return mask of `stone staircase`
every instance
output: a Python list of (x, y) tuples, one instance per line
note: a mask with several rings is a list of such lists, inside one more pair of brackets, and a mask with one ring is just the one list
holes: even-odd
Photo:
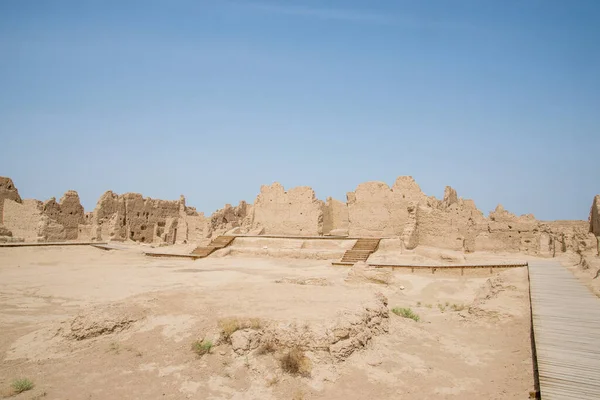
[(372, 253), (376, 251), (379, 245), (380, 239), (376, 238), (362, 238), (358, 239), (351, 250), (347, 250), (341, 260), (332, 264), (337, 265), (353, 265), (357, 262), (362, 261), (366, 261)]
[(203, 258), (208, 256), (215, 251), (223, 248), (228, 246), (232, 243), (236, 236), (227, 236), (223, 235), (213, 239), (209, 245), (205, 247), (198, 247), (192, 251), (191, 255), (196, 256), (195, 258)]

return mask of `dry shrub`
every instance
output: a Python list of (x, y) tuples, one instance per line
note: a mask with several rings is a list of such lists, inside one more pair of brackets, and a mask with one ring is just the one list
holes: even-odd
[(285, 353), (280, 359), (280, 363), (282, 370), (290, 374), (295, 375), (301, 375), (305, 376), (310, 375), (311, 367), (310, 360), (306, 356), (303, 350), (298, 347), (294, 347)]
[(237, 331), (243, 329), (252, 328), (250, 329), (258, 330), (262, 328), (263, 324), (262, 320), (258, 318), (243, 319), (237, 318), (226, 318), (219, 321), (219, 325), (221, 332), (222, 337), (224, 341), (229, 343), (231, 340), (231, 335)]
[(260, 345), (257, 350), (257, 354), (262, 355), (273, 353), (277, 350), (275, 343), (271, 340), (267, 340)]
[(238, 330), (241, 329), (239, 321), (237, 318), (227, 318), (219, 321), (219, 325), (221, 332), (222, 337), (224, 341), (229, 342), (231, 341), (231, 335)]

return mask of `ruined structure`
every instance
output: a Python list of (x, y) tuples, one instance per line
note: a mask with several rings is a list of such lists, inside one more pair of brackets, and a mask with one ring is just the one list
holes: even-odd
[(208, 227), (209, 236), (217, 236), (228, 232), (232, 234), (246, 233), (251, 229), (253, 212), (253, 206), (243, 201), (241, 201), (238, 206), (234, 207), (227, 203), (224, 208), (216, 211), (210, 218), (210, 223)]
[(596, 195), (593, 201), (592, 206), (590, 211), (589, 222), (589, 228), (590, 232), (594, 234), (595, 236), (600, 237), (600, 195)]
[(6, 199), (14, 201), (21, 204), (22, 200), (13, 182), (12, 179), (5, 177), (0, 177), (0, 223), (3, 223), (3, 210), (4, 200)]
[(91, 218), (91, 240), (114, 240), (119, 241), (130, 240), (143, 243), (165, 243), (169, 244), (182, 243), (201, 239), (205, 229), (205, 217), (197, 213), (195, 209), (185, 205), (185, 199), (182, 195), (179, 201), (169, 201), (144, 198), (141, 194), (129, 193), (118, 195), (108, 190), (100, 198)]
[(60, 225), (64, 228), (64, 239), (69, 240), (74, 240), (78, 239), (79, 229), (79, 225), (84, 223), (84, 210), (82, 206), (77, 192), (71, 190), (66, 192), (58, 203), (54, 197), (43, 203), (43, 208), (42, 213), (50, 219)]
[(323, 210), (323, 235), (340, 236), (347, 236), (349, 227), (349, 219), (347, 205), (344, 203), (335, 199), (328, 197)]
[(426, 196), (411, 176), (401, 176), (390, 187), (382, 182), (370, 182), (359, 184), (355, 191), (347, 193), (347, 203), (328, 197), (326, 202), (318, 200), (310, 187), (298, 187), (287, 190), (279, 183), (262, 187), (253, 205), (242, 201), (236, 206), (227, 205), (208, 217), (187, 206), (183, 196), (177, 201), (156, 200), (134, 193), (119, 195), (109, 191), (101, 196), (94, 211), (86, 214), (75, 191), (69, 191), (58, 201), (51, 199), (43, 203), (36, 200), (22, 200), (10, 178), (0, 178), (0, 208), (3, 225), (0, 225), (0, 236), (5, 240), (48, 241), (72, 240), (87, 241), (131, 241), (156, 244), (192, 243), (197, 244), (223, 234), (275, 235), (292, 236), (317, 236), (321, 235), (384, 238), (396, 238), (403, 250), (411, 251), (421, 246), (464, 252), (514, 252), (551, 257), (564, 252), (582, 253), (588, 251), (598, 251), (598, 238), (600, 234), (600, 195), (595, 197), (588, 221), (539, 221), (532, 215), (515, 216), (500, 205), (486, 217), (471, 200), (461, 198), (453, 188), (446, 187), (442, 200)]
[(263, 228), (265, 234), (297, 235), (314, 236), (323, 234), (323, 217), (324, 203), (316, 198), (315, 193), (310, 187), (296, 187), (286, 192), (283, 186), (278, 183), (269, 186), (263, 185), (256, 199), (253, 210), (252, 228)]
[[(414, 205), (424, 201), (426, 197), (411, 176), (399, 177), (391, 188), (383, 182), (369, 182), (358, 185), (355, 191), (347, 193), (347, 203), (349, 218), (349, 236), (364, 237), (400, 237), (404, 232), (404, 228), (409, 218), (409, 214), (414, 211)], [(409, 212), (409, 207), (412, 203), (413, 211)]]

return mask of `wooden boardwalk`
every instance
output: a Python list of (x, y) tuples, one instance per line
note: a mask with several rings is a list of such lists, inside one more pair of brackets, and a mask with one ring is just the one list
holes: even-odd
[(549, 261), (529, 262), (530, 290), (534, 339), (540, 390), (542, 400), (571, 399), (591, 400), (600, 398), (600, 300), (569, 271), (557, 262)]

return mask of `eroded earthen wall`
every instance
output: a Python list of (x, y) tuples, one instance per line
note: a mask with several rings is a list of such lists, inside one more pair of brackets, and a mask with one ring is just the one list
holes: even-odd
[(432, 196), (421, 201), (417, 207), (418, 243), (425, 246), (431, 246), (454, 250), (469, 252), (475, 251), (478, 228), (485, 224), (485, 217), (476, 207), (472, 200), (459, 198), (455, 190), (448, 186), (445, 190), (443, 199), (439, 200)]
[(314, 191), (309, 187), (296, 187), (286, 192), (283, 186), (278, 183), (268, 186), (262, 186), (254, 204), (252, 229), (263, 228), (265, 234), (296, 235), (321, 235), (323, 231), (323, 213), (324, 203), (316, 198)]
[(348, 235), (349, 221), (347, 204), (329, 197), (324, 205), (323, 214), (323, 235)]
[(253, 206), (242, 200), (238, 205), (234, 207), (227, 203), (225, 207), (217, 211), (211, 215), (207, 233), (213, 237), (233, 231), (240, 233), (246, 233), (251, 229), (253, 213)]
[(174, 244), (178, 235), (177, 230), (181, 203), (184, 199), (177, 201), (169, 201), (144, 198), (141, 194), (133, 193), (127, 193), (121, 196), (109, 191), (102, 195), (96, 207), (92, 220), (92, 238), (96, 240), (131, 240), (144, 243), (152, 243), (156, 242)]
[(60, 225), (64, 227), (64, 235), (66, 240), (78, 240), (79, 226), (85, 222), (84, 213), (84, 209), (80, 202), (78, 194), (76, 191), (70, 190), (65, 193), (59, 202), (58, 202), (53, 198), (45, 202), (43, 206), (43, 214)]
[(9, 200), (13, 201), (17, 203), (21, 203), (22, 201), (17, 189), (14, 184), (11, 178), (5, 177), (0, 177), (0, 225), (3, 224), (4, 219), (4, 215), (3, 211), (4, 207), (4, 201)]
[(383, 182), (367, 182), (359, 185), (355, 191), (347, 194), (347, 203), (349, 218), (349, 235), (355, 237), (399, 237), (403, 235), (406, 224), (409, 220), (409, 208), (425, 200), (426, 197), (412, 177), (408, 176), (402, 176), (397, 179), (391, 188)]
[(589, 227), (590, 231), (596, 236), (600, 236), (600, 195), (595, 195), (590, 212), (589, 223)]
[(6, 200), (4, 206), (4, 225), (11, 231), (13, 236), (24, 239), (25, 241), (32, 242), (37, 241), (40, 236), (40, 224), (42, 220), (42, 215), (43, 205), (40, 201), (34, 200), (24, 200), (20, 203), (10, 200)]

